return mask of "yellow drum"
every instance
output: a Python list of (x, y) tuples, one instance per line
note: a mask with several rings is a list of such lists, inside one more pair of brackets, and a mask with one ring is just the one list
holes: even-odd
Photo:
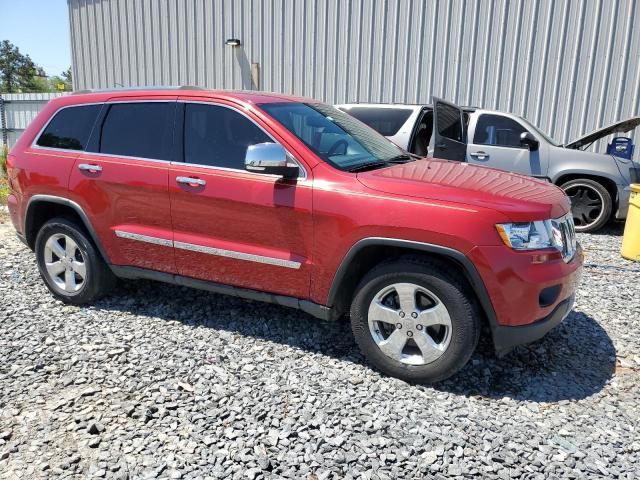
[(625, 258), (631, 260), (640, 261), (640, 184), (631, 184), (631, 191), (629, 209), (626, 221), (622, 244), (621, 254)]

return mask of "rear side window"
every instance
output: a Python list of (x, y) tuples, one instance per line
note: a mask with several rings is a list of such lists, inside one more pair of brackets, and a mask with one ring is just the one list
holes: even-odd
[(460, 111), (456, 108), (445, 104), (437, 103), (436, 106), (436, 113), (437, 117), (438, 133), (443, 136), (459, 142), (463, 142), (463, 126)]
[(270, 137), (250, 120), (236, 111), (221, 106), (201, 104), (187, 104), (185, 105), (184, 128), (184, 161), (188, 163), (244, 170), (245, 157), (248, 146), (260, 143), (274, 142)]
[(479, 117), (474, 134), (474, 144), (483, 145), (490, 145), (522, 148), (520, 140), (520, 135), (527, 131), (521, 124), (507, 117), (499, 115), (484, 114)]
[(385, 136), (392, 136), (396, 134), (408, 119), (412, 112), (410, 109), (390, 108), (379, 108), (357, 107), (342, 110), (354, 117)]
[(169, 160), (171, 156), (172, 136), (172, 122), (175, 103), (160, 102), (120, 103), (110, 105), (101, 129), (98, 149), (99, 153), (165, 160)]
[(84, 150), (90, 135), (97, 116), (102, 105), (86, 105), (82, 106), (66, 107), (56, 113), (36, 142), (37, 146), (53, 148), (77, 150)]

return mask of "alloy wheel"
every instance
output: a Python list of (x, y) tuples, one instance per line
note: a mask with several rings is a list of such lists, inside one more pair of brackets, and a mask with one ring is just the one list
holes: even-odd
[(85, 260), (77, 244), (70, 236), (63, 234), (55, 234), (47, 239), (44, 248), (44, 258), (47, 275), (53, 284), (62, 291), (69, 293), (75, 293), (79, 291), (85, 283), (87, 273)]
[(604, 200), (601, 194), (596, 189), (589, 185), (579, 183), (568, 186), (565, 191), (571, 202), (571, 209), (576, 229), (581, 230), (587, 229), (599, 221), (604, 212)]
[(368, 308), (368, 323), (371, 334), (376, 344), (385, 355), (399, 362), (410, 365), (425, 365), (433, 362), (444, 354), (451, 340), (451, 317), (446, 307), (434, 293), (416, 284), (410, 283), (395, 283), (384, 288), (375, 295)]

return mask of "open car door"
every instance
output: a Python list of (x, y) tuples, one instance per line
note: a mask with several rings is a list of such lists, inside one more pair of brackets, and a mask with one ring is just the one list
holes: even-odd
[(454, 104), (433, 96), (434, 119), (433, 134), (433, 157), (437, 158), (460, 161), (465, 161), (466, 155), (466, 135), (464, 123), (464, 114), (462, 108)]

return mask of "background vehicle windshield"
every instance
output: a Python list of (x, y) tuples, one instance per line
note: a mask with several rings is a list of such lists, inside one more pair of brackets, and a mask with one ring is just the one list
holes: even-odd
[(342, 170), (350, 170), (362, 165), (388, 161), (406, 153), (383, 136), (358, 120), (335, 108), (324, 104), (286, 103), (260, 104), (261, 108), (296, 136), (315, 153), (329, 163)]
[(522, 117), (519, 117), (522, 122), (536, 133), (543, 137), (547, 142), (554, 146), (559, 146), (559, 143), (555, 141), (555, 140), (535, 126)]

